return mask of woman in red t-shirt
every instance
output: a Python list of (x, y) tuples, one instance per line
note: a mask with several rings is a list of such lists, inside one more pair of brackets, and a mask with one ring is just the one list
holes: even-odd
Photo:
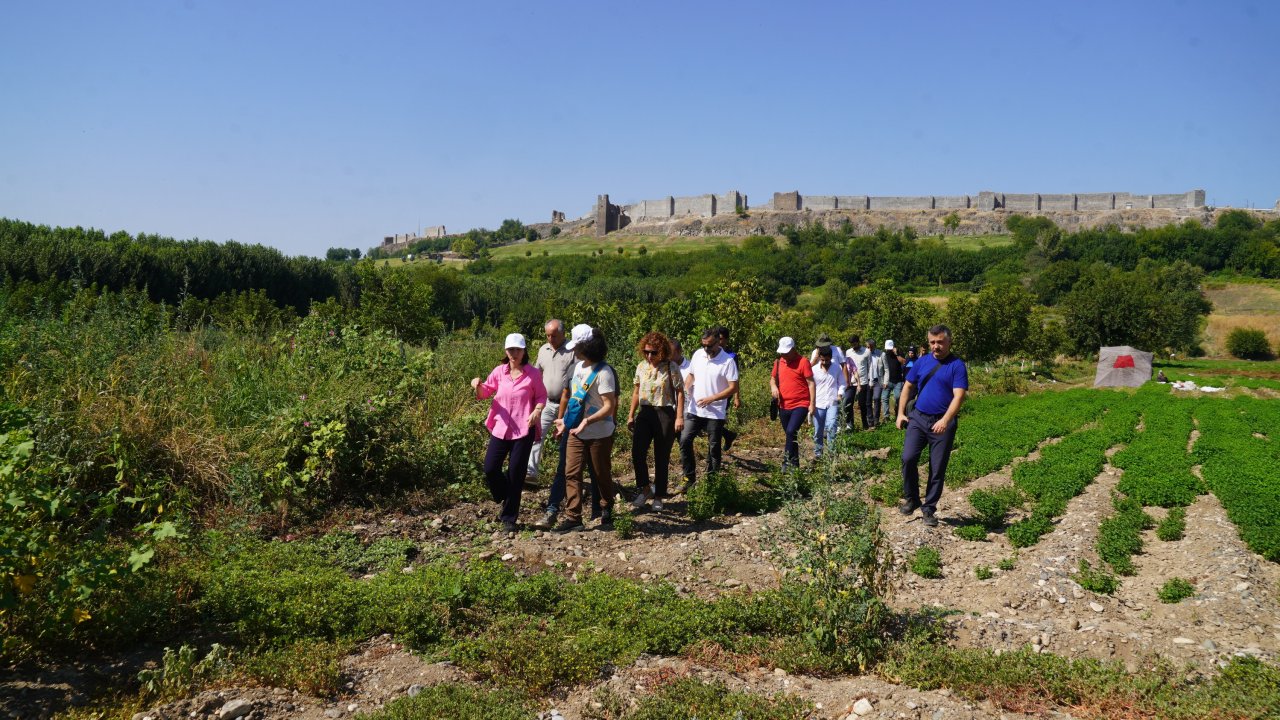
[(782, 337), (777, 350), (780, 357), (775, 361), (771, 375), (771, 392), (779, 407), (779, 418), (786, 435), (783, 470), (799, 467), (799, 449), (797, 437), (799, 429), (814, 412), (816, 395), (813, 372), (809, 360), (796, 351), (793, 337)]

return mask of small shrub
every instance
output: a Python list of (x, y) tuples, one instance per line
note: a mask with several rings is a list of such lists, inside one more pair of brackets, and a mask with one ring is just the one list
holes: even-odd
[(648, 250), (647, 246), (642, 246), (637, 250), (638, 255), (644, 256), (648, 254)]
[(987, 529), (998, 529), (1003, 525), (1009, 507), (1003, 498), (992, 492), (984, 490), (974, 490), (969, 497), (969, 502), (977, 514), (977, 518)]
[(1133, 575), (1137, 571), (1130, 557), (1141, 552), (1143, 544), (1140, 532), (1153, 526), (1155, 522), (1135, 499), (1117, 496), (1113, 503), (1117, 513), (1101, 522), (1096, 545), (1100, 558), (1109, 564), (1120, 575)]
[(899, 501), (902, 497), (902, 482), (891, 478), (887, 478), (868, 486), (868, 495), (873, 499), (885, 505), (893, 505)]
[(987, 538), (987, 530), (982, 524), (967, 524), (956, 527), (954, 531), (957, 536), (963, 539), (971, 541), (985, 541)]
[(613, 520), (614, 531), (620, 539), (626, 539), (632, 537), (634, 530), (634, 517), (632, 513), (630, 503), (622, 502), (615, 504)]
[(1169, 580), (1162, 586), (1158, 592), (1158, 596), (1161, 602), (1168, 604), (1176, 603), (1195, 594), (1195, 588), (1189, 581), (1176, 577)]
[(484, 688), (462, 683), (445, 683), (427, 688), (414, 697), (401, 697), (375, 712), (356, 716), (358, 720), (416, 720), (420, 718), (448, 718), (452, 720), (526, 720), (535, 716), (533, 707), (527, 696), (513, 690)]
[(998, 568), (1003, 571), (1012, 571), (1016, 566), (1017, 555), (1015, 554), (1000, 560), (997, 565)]
[(674, 718), (697, 718), (701, 720), (802, 720), (811, 716), (814, 707), (804, 700), (786, 695), (766, 696), (749, 692), (731, 691), (722, 682), (708, 683), (692, 678), (683, 678), (661, 688), (655, 693), (643, 699), (633, 713), (626, 715), (627, 720), (670, 720)]
[(227, 649), (215, 642), (206, 656), (198, 660), (197, 649), (184, 643), (177, 651), (166, 646), (160, 668), (139, 671), (137, 677), (145, 696), (167, 698), (176, 697), (187, 692), (199, 682), (207, 682), (220, 676), (227, 667), (228, 656)]
[(315, 696), (332, 696), (341, 690), (341, 661), (355, 646), (348, 642), (300, 641), (278, 648), (267, 648), (244, 657), (238, 656), (234, 666), (236, 674), (261, 685), (297, 690)]
[(1185, 519), (1186, 510), (1182, 507), (1173, 507), (1169, 512), (1165, 518), (1161, 521), (1157, 527), (1156, 533), (1158, 538), (1163, 541), (1175, 541), (1183, 538), (1186, 524)]
[(993, 572), (989, 566), (981, 565), (975, 566), (975, 577), (979, 580), (987, 580), (993, 577)]
[(1240, 327), (1232, 330), (1227, 337), (1226, 346), (1229, 353), (1238, 358), (1255, 360), (1268, 359), (1271, 355), (1272, 349), (1263, 330), (1254, 328)]
[(555, 237), (561, 234), (562, 230), (560, 226), (556, 225), (551, 228), (550, 232), (550, 236)]
[(1113, 575), (1100, 568), (1095, 570), (1088, 561), (1081, 559), (1078, 573), (1071, 577), (1083, 588), (1092, 592), (1109, 595), (1114, 593), (1119, 587), (1119, 580)]
[(918, 548), (912, 557), (910, 565), (911, 571), (920, 577), (934, 579), (942, 577), (940, 552), (934, 548), (925, 546)]
[(1036, 544), (1042, 536), (1052, 531), (1053, 525), (1051, 518), (1038, 510), (1029, 517), (1010, 526), (1006, 534), (1011, 545), (1016, 548), (1029, 547)]

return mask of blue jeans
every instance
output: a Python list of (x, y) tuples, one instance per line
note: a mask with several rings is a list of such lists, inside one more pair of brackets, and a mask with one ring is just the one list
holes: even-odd
[(897, 414), (897, 405), (904, 386), (904, 382), (900, 381), (895, 383), (890, 383), (886, 382), (882, 388), (883, 413), (888, 422), (892, 423), (896, 420)]
[(783, 469), (799, 467), (799, 447), (797, 437), (800, 428), (807, 417), (808, 413), (807, 407), (792, 409), (779, 409), (779, 418), (786, 437), (784, 453)]
[(814, 432), (813, 436), (815, 447), (815, 457), (821, 458), (827, 442), (834, 443), (838, 427), (838, 403), (829, 407), (816, 409), (814, 415)]

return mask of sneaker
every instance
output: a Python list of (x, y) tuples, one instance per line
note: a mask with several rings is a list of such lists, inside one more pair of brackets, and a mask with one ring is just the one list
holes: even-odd
[(567, 518), (560, 522), (554, 529), (555, 532), (560, 533), (565, 533), (584, 530), (584, 525), (581, 519), (571, 519)]
[(594, 507), (591, 509), (590, 518), (593, 520), (597, 520), (601, 518), (602, 511), (600, 507)]
[(685, 478), (674, 494), (677, 495), (687, 495), (695, 483), (694, 478)]
[(658, 498), (655, 498), (652, 503), (652, 510), (655, 512), (660, 512), (664, 509), (664, 505), (662, 500)]
[(631, 504), (634, 510), (640, 510), (643, 508), (650, 498), (652, 493), (648, 490), (641, 490), (636, 495)]
[(908, 516), (912, 514), (921, 507), (921, 503), (916, 501), (907, 501), (899, 505), (899, 512), (904, 515)]
[(556, 525), (557, 513), (555, 512), (547, 511), (541, 519), (534, 523), (533, 527), (540, 530), (550, 530)]
[(922, 520), (923, 524), (928, 527), (938, 527), (939, 522), (933, 513), (928, 514), (922, 514)]
[(503, 523), (503, 530), (509, 537), (513, 537), (517, 534), (518, 530), (517, 524), (511, 521), (507, 521)]
[(606, 509), (602, 511), (599, 524), (601, 527), (612, 526), (613, 522), (613, 513), (612, 509)]

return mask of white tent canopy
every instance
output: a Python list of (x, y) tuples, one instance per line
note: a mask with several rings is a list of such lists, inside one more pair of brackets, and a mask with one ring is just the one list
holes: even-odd
[(1100, 347), (1097, 369), (1094, 383), (1094, 387), (1114, 387), (1118, 386), (1137, 387), (1151, 379), (1153, 354), (1127, 346)]

